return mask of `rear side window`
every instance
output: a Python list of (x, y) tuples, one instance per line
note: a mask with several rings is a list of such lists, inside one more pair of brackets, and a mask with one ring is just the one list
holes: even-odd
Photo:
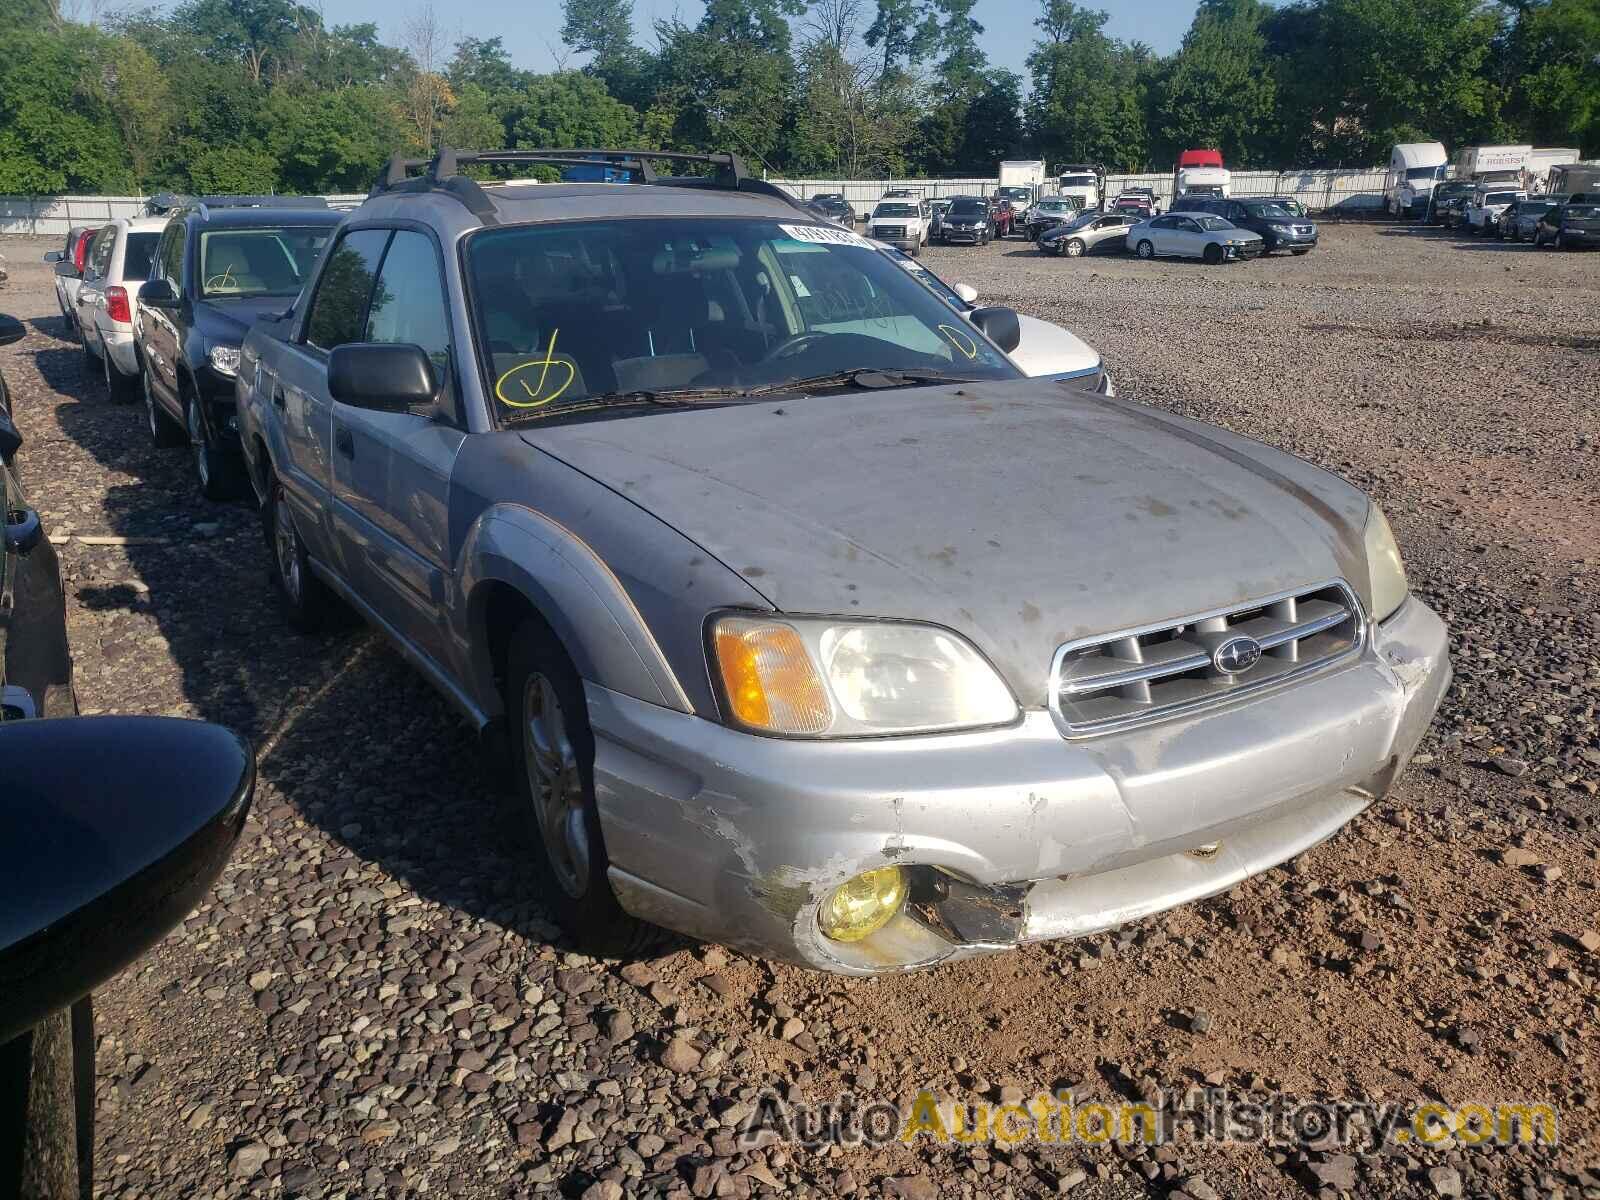
[(438, 260), (432, 240), (422, 234), (401, 229), (395, 233), (383, 261), (377, 285), (373, 290), (363, 340), (370, 342), (417, 344), (433, 362), (438, 379), (447, 380), (451, 373), (449, 321)]
[(305, 341), (325, 351), (361, 339), (367, 303), (389, 234), (389, 230), (360, 230), (343, 237), (336, 246), (322, 272), (307, 320)]
[(130, 233), (127, 238), (124, 256), (123, 279), (142, 280), (150, 277), (155, 250), (160, 237), (160, 233), (146, 232), (144, 233)]
[(96, 234), (88, 255), (89, 273), (97, 277), (103, 277), (107, 271), (115, 241), (116, 228), (108, 225)]

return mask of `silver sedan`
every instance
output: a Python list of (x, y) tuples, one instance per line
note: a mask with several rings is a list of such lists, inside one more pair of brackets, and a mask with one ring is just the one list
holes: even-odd
[(1139, 223), (1139, 217), (1129, 213), (1107, 213), (1097, 210), (1084, 214), (1071, 222), (1051, 228), (1039, 238), (1039, 246), (1043, 253), (1057, 256), (1078, 257), (1093, 253), (1117, 252), (1125, 249), (1127, 232)]
[(1126, 232), (1126, 243), (1140, 258), (1147, 259), (1163, 256), (1200, 258), (1211, 264), (1255, 258), (1263, 253), (1265, 242), (1258, 234), (1241, 228), (1220, 217), (1202, 213), (1170, 212), (1138, 224)]

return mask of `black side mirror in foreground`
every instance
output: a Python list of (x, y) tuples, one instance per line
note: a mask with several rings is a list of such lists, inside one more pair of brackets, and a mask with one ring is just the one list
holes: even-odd
[(429, 404), (436, 396), (437, 386), (432, 363), (420, 348), (413, 344), (373, 343), (352, 343), (336, 347), (329, 356), (328, 385), (332, 398), (349, 406), (384, 411), (404, 411), (414, 406)]
[(20, 340), (26, 336), (26, 328), (22, 321), (10, 315), (0, 314), (0, 345), (8, 345)]
[(138, 294), (139, 301), (155, 308), (172, 308), (178, 305), (178, 297), (170, 282), (164, 279), (149, 280), (141, 285)]
[(1002, 350), (1008, 353), (1020, 345), (1021, 331), (1018, 315), (1012, 308), (996, 306), (977, 309), (968, 314), (971, 321), (980, 329)]
[(256, 780), (253, 753), (243, 740), (216, 725), (163, 718), (93, 717), (0, 723), (0, 880), (0, 1084), (0, 1196), (77, 1197), (81, 1182), (92, 1179), (93, 1037), (87, 994), (142, 954), (195, 907), (221, 871), (243, 828)]
[(23, 439), (9, 411), (0, 405), (0, 464), (9, 465), (22, 445)]

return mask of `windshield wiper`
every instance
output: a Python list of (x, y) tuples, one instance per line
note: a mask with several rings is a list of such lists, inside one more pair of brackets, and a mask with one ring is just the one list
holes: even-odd
[(743, 396), (752, 396), (838, 386), (855, 386), (873, 390), (911, 386), (983, 382), (983, 380), (929, 371), (913, 371), (867, 367), (862, 367), (844, 371), (780, 382), (742, 391)]
[(590, 409), (617, 406), (640, 405), (654, 405), (664, 407), (689, 407), (702, 400), (717, 398), (738, 398), (745, 394), (742, 390), (734, 388), (685, 388), (659, 390), (639, 389), (598, 393), (563, 404), (520, 409), (501, 418), (504, 422), (513, 424), (569, 415)]

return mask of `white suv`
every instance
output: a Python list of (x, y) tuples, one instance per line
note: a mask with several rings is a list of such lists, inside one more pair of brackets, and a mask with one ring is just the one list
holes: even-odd
[(135, 303), (140, 287), (148, 276), (151, 259), (167, 219), (166, 215), (117, 219), (96, 232), (87, 255), (75, 301), (75, 314), (86, 367), (99, 371), (112, 400), (132, 400), (140, 373), (134, 334)]

